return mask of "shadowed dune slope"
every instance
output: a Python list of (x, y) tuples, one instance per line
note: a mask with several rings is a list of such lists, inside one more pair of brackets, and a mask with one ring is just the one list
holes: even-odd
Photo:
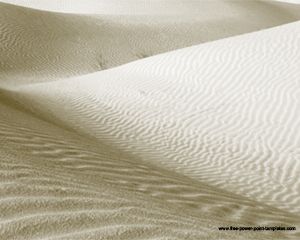
[(299, 158), (300, 136), (297, 130), (300, 123), (298, 111), (299, 105), (299, 32), (299, 22), (259, 32), (227, 39), (172, 52), (142, 60), (113, 69), (76, 78), (52, 82), (28, 85), (17, 88), (17, 92), (25, 97), (33, 107), (33, 111), (63, 125), (129, 152), (133, 152), (154, 163), (166, 166), (173, 170), (197, 180), (203, 181), (228, 190), (291, 212), (300, 212), (300, 182), (298, 177), (300, 172)]
[(234, 1), (195, 1), (192, 8), (197, 9), (197, 14), (168, 14), (159, 16), (150, 14), (140, 15), (78, 15), (47, 12), (25, 8), (4, 3), (0, 3), (0, 77), (1, 83), (25, 82), (46, 81), (50, 78), (63, 77), (98, 71), (164, 52), (205, 42), (230, 36), (258, 30), (294, 21), (300, 19), (300, 7), (291, 7), (287, 4), (251, 1), (244, 1), (240, 2)]
[[(265, 1), (197, 1), (165, 0), (89, 1), (89, 7), (80, 11), (83, 1), (78, 1), (72, 5), (66, 0), (59, 8), (56, 1), (13, 1), (9, 2), (37, 3), (37, 7), (52, 11), (77, 12), (73, 14), (41, 11), (0, 2), (0, 236), (0, 240), (73, 239), (139, 239), (190, 239), (300, 239), (300, 83), (300, 20), (299, 6)], [(217, 230), (222, 226), (296, 226), (296, 231), (235, 232)]]
[(33, 109), (24, 110), (22, 104), (26, 102), (26, 97), (9, 91), (1, 91), (0, 118), (1, 167), (0, 176), (0, 239), (7, 239), (134, 239), (276, 239), (296, 239), (300, 233), (268, 232), (263, 233), (251, 232), (236, 233), (217, 231), (220, 226), (260, 225), (277, 226), (294, 226), (298, 224), (298, 216), (209, 185), (154, 165), (142, 156), (127, 154), (108, 144), (68, 129), (60, 121), (52, 122), (49, 115), (39, 114)]
[[(24, 111), (22, 106), (16, 101), (15, 93), (1, 92), (0, 121), (1, 162), (0, 181), (0, 239), (148, 239), (246, 239), (280, 239), (287, 235), (280, 233), (234, 233), (219, 232), (217, 228), (221, 226), (258, 224), (279, 225), (297, 225), (297, 216), (280, 210), (199, 182), (145, 162), (142, 158), (127, 154), (98, 141), (85, 137), (35, 115), (29, 111)], [(287, 236), (291, 239), (298, 236), (294, 233)]]

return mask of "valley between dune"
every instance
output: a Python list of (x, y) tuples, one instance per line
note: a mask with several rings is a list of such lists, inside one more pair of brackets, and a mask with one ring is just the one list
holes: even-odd
[[(192, 239), (300, 239), (300, 233), (300, 40), (300, 5), (274, 1), (185, 1), (181, 0), (145, 1), (130, 0), (122, 1), (35, 1), (7, 0), (0, 3), (0, 240), (55, 239)], [(231, 226), (269, 226), (296, 227), (294, 231), (222, 231), (218, 228)]]

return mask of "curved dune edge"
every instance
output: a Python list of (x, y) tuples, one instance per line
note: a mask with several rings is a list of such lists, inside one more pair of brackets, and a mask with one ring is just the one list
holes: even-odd
[[(29, 102), (23, 105), (31, 106), (33, 112), (80, 133), (122, 148), (157, 163), (164, 163), (199, 180), (209, 181), (208, 177), (211, 173), (216, 185), (242, 190), (244, 194), (266, 201), (276, 203), (283, 209), (288, 208), (292, 211), (299, 211), (299, 166), (297, 160), (298, 137), (297, 126), (299, 119), (297, 112), (297, 90), (299, 39), (297, 38), (299, 22), (267, 30), (175, 51), (146, 59), (106, 71), (58, 81), (20, 86), (16, 88), (17, 96), (22, 94)], [(247, 176), (252, 180), (246, 183), (240, 178)], [(282, 166), (287, 170), (281, 172)]]
[(291, 8), (289, 4), (282, 4), (269, 2), (245, 1), (241, 2), (233, 1), (213, 1), (203, 2), (193, 3), (194, 9), (198, 10), (198, 14), (163, 15), (159, 16), (149, 14), (136, 16), (127, 14), (122, 16), (113, 14), (89, 15), (53, 13), (26, 8), (3, 3), (0, 3), (0, 39), (1, 47), (0, 70), (1, 84), (17, 84), (29, 82), (47, 81), (59, 78), (80, 75), (110, 68), (164, 52), (236, 35), (259, 30), (295, 21), (300, 20), (300, 6)]
[[(60, 12), (67, 13), (92, 14), (135, 15), (173, 15), (177, 14), (196, 15), (203, 14), (207, 16), (209, 15), (213, 18), (220, 15), (229, 10), (230, 13), (231, 3), (235, 4), (234, 1), (228, 0), (195, 0), (191, 1), (175, 0), (128, 0), (124, 1), (120, 0), (112, 0), (108, 1), (104, 0), (42, 0), (1, 0), (2, 2), (46, 11)], [(288, 9), (293, 11), (293, 6), (288, 3), (299, 3), (299, 0), (266, 0), (268, 1), (259, 0), (258, 2), (274, 5), (288, 7)], [(253, 4), (258, 4), (251, 0), (244, 0), (242, 5)]]
[[(58, 81), (20, 86), (13, 91), (2, 91), (3, 101), (15, 109), (25, 109), (42, 120), (74, 134), (69, 138), (63, 131), (64, 140), (47, 140), (60, 135), (55, 132), (40, 136), (33, 128), (48, 132), (54, 131), (51, 126), (42, 128), (32, 123), (27, 127), (17, 128), (25, 123), (13, 123), (19, 119), (13, 112), (10, 119), (3, 116), (4, 121), (2, 131), (7, 141), (20, 147), (34, 152), (38, 159), (47, 159), (47, 163), (54, 161), (49, 171), (55, 173), (58, 181), (63, 181), (77, 192), (79, 187), (73, 183), (75, 176), (90, 183), (102, 181), (109, 184), (108, 190), (113, 192), (128, 191), (125, 195), (129, 199), (132, 194), (140, 194), (145, 202), (148, 197), (179, 214), (182, 208), (182, 217), (197, 221), (180, 229), (155, 228), (148, 222), (150, 213), (143, 213), (145, 225), (139, 226), (125, 226), (123, 238), (137, 236), (143, 231), (149, 237), (198, 239), (205, 236), (212, 239), (227, 237), (227, 233), (215, 232), (214, 227), (203, 229), (206, 224), (219, 225), (286, 225), (299, 227), (300, 184), (299, 179), (300, 166), (297, 160), (300, 136), (297, 127), (300, 122), (297, 112), (300, 45), (298, 37), (300, 22), (267, 30), (175, 51), (145, 59), (106, 71)], [(100, 213), (72, 210), (49, 216), (55, 229), (63, 221), (69, 222), (71, 231), (81, 221), (91, 219), (103, 219)], [(228, 236), (227, 238), (256, 239), (299, 239), (299, 230), (295, 232), (260, 233), (255, 235), (251, 232)], [(30, 226), (43, 218), (38, 214), (32, 219), (4, 221), (4, 232), (8, 237), (16, 226)], [(52, 178), (47, 175), (38, 181), (38, 189), (24, 190), (40, 193)], [(89, 231), (87, 227), (79, 232), (92, 237), (101, 236), (103, 230)], [(38, 234), (54, 234), (52, 229), (42, 225)], [(174, 217), (171, 226), (180, 226), (183, 221)], [(119, 229), (110, 225), (107, 230), (110, 235)], [(36, 183), (29, 177), (23, 177), (20, 172), (20, 180)], [(85, 141), (92, 150), (80, 144)], [(101, 191), (108, 185), (97, 185)], [(18, 188), (16, 184), (7, 187)], [(56, 173), (56, 168), (63, 170)], [(33, 212), (36, 206), (33, 202)]]
[(227, 192), (160, 168), (145, 162), (135, 156), (131, 156), (101, 143), (57, 126), (42, 119), (38, 119), (29, 112), (20, 109), (20, 105), (12, 100), (12, 96), (5, 93), (6, 97), (1, 99), (0, 124), (1, 142), (6, 142), (0, 153), (5, 158), (1, 161), (0, 188), (0, 230), (0, 236), (5, 239), (117, 239), (197, 239), (202, 238), (221, 239), (280, 239), (286, 235), (280, 233), (264, 234), (251, 232), (240, 234), (233, 234), (229, 232), (218, 232), (218, 226), (262, 224), (272, 225), (281, 224), (296, 225), (297, 216)]
[[(153, 7), (147, 16), (127, 16), (105, 15), (93, 16), (44, 12), (0, 3), (0, 33), (0, 82), (0, 223), (0, 239), (197, 239), (300, 239), (300, 217), (300, 168), (299, 161), (300, 137), (299, 96), (300, 22), (208, 43), (152, 56), (162, 52), (295, 21), (299, 17), (290, 5), (261, 2), (244, 2), (218, 1), (207, 5), (208, 10), (216, 6), (227, 9), (218, 21), (208, 21), (210, 11), (193, 20), (186, 16), (174, 23), (173, 12), (161, 22)], [(296, 226), (298, 231), (282, 232), (242, 232), (218, 231), (219, 226)], [(241, 22), (251, 11), (260, 20)], [(167, 28), (166, 38), (161, 42), (155, 41), (160, 38)], [(240, 23), (229, 29), (238, 18)], [(81, 74), (102, 70), (107, 70), (85, 75)], [(198, 30), (195, 21), (201, 23)], [(138, 30), (139, 35), (131, 35)], [(130, 54), (123, 49), (131, 49)], [(76, 30), (80, 26), (83, 32)], [(154, 41), (153, 47), (148, 41)], [(181, 32), (182, 38), (176, 37)]]

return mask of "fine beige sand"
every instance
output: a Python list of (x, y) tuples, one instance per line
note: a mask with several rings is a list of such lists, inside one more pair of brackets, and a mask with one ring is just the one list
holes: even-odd
[[(160, 53), (209, 41), (262, 29), (294, 21), (300, 20), (300, 6), (272, 2), (242, 1), (192, 1), (188, 4), (181, 0), (172, 1), (168, 0), (163, 1), (163, 8), (159, 8), (158, 1), (144, 1), (144, 5), (139, 1), (129, 0), (127, 5), (131, 7), (138, 6), (138, 10), (132, 12), (128, 10), (124, 13), (114, 13), (119, 1), (113, 1), (109, 4), (115, 3), (115, 7), (99, 8), (99, 12), (108, 11), (104, 14), (99, 15), (78, 15), (47, 12), (20, 7), (0, 2), (0, 22), (1, 40), (0, 77), (11, 83), (17, 78), (16, 83), (25, 82), (48, 81), (49, 78), (66, 77), (103, 70)], [(158, 9), (166, 11), (165, 15), (152, 13)], [(181, 5), (186, 6), (182, 14), (175, 12), (181, 9)], [(145, 12), (136, 16), (135, 12)], [(109, 1), (100, 1), (99, 3), (106, 3)], [(98, 5), (94, 3), (96, 10)], [(52, 4), (43, 4), (47, 6)]]
[[(65, 1), (3, 1), (0, 6), (0, 239), (114, 239), (192, 239), (300, 239), (300, 84), (300, 5), (266, 1), (161, 1), (97, 1)], [(218, 227), (229, 226), (295, 226), (297, 231), (219, 231)]]

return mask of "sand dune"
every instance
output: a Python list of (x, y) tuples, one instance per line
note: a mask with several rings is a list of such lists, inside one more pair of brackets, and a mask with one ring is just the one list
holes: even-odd
[[(198, 182), (203, 182), (219, 189), (225, 189), (239, 196), (245, 196), (258, 202), (273, 206), (283, 211), (278, 219), (288, 219), (294, 214), (293, 220), (299, 219), (300, 185), (299, 178), (300, 168), (298, 160), (299, 134), (297, 130), (300, 120), (297, 113), (298, 105), (297, 99), (299, 68), (299, 39), (295, 38), (299, 31), (299, 22), (269, 30), (193, 47), (142, 60), (106, 71), (70, 79), (22, 86), (15, 90), (14, 100), (23, 104), (23, 108), (30, 106), (31, 111), (46, 119), (72, 131), (92, 139), (96, 142), (104, 142), (114, 148), (136, 155), (139, 159), (173, 171), (188, 177)], [(239, 205), (239, 201), (230, 200), (239, 209), (243, 209), (241, 218), (253, 211)], [(257, 224), (270, 221), (269, 216), (261, 216), (255, 213)], [(214, 204), (210, 201), (209, 213), (214, 212)], [(222, 208), (227, 212), (231, 209), (223, 202)], [(203, 198), (192, 197), (197, 203)], [(197, 196), (197, 193), (189, 193), (185, 196)], [(233, 211), (232, 216), (235, 220), (238, 214)], [(211, 195), (217, 199), (217, 191)], [(263, 210), (258, 211), (265, 215)], [(179, 197), (180, 192), (175, 191)], [(181, 200), (172, 199), (176, 202)]]
[[(261, 200), (277, 203), (282, 208), (298, 212), (300, 204), (299, 192), (300, 186), (298, 175), (300, 170), (297, 162), (299, 138), (297, 128), (300, 120), (297, 112), (297, 108), (299, 39), (294, 37), (298, 34), (299, 22), (269, 30), (179, 50), (143, 60), (105, 71), (69, 79), (44, 83), (29, 84), (18, 87), (14, 90), (25, 97), (21, 101), (32, 107), (32, 111), (83, 134), (139, 154), (158, 163), (170, 164), (174, 168), (199, 180), (212, 181), (216, 184)], [(243, 179), (247, 176), (251, 179), (247, 184)], [(286, 171), (280, 171), (284, 167)]]
[[(162, 17), (149, 14), (136, 16), (132, 15), (106, 15), (75, 15), (47, 12), (20, 7), (0, 2), (0, 41), (1, 45), (0, 74), (1, 79), (6, 79), (11, 84), (15, 78), (17, 83), (25, 82), (47, 81), (52, 78), (72, 76), (106, 69), (160, 53), (209, 41), (262, 29), (294, 21), (300, 20), (300, 7), (291, 7), (287, 4), (280, 4), (265, 2), (244, 1), (240, 2), (223, 1), (219, 2), (211, 1), (193, 2), (192, 7), (197, 10), (198, 14), (166, 15)], [(168, 9), (169, 0), (163, 9)], [(149, 11), (157, 9), (155, 4)]]
[[(259, 1), (139, 1), (135, 0), (117, 1), (75, 1), (3, 1), (36, 8), (32, 9), (0, 2), (0, 239), (181, 239), (300, 239), (300, 151), (299, 79), (300, 75), (300, 9), (298, 5)], [(296, 226), (296, 231), (235, 232), (217, 230), (222, 226)]]
[(296, 225), (297, 216), (280, 210), (196, 181), (146, 162), (139, 157), (122, 152), (108, 145), (83, 136), (46, 121), (23, 109), (14, 99), (14, 93), (2, 93), (0, 126), (1, 142), (5, 143), (1, 149), (1, 155), (5, 157), (1, 162), (0, 235), (2, 239), (104, 239), (200, 239), (204, 238), (219, 239), (257, 239), (261, 236), (265, 239), (279, 239), (284, 235), (277, 233), (271, 235), (254, 233), (234, 234), (218, 232), (217, 226), (261, 223), (268, 224), (285, 224)]

